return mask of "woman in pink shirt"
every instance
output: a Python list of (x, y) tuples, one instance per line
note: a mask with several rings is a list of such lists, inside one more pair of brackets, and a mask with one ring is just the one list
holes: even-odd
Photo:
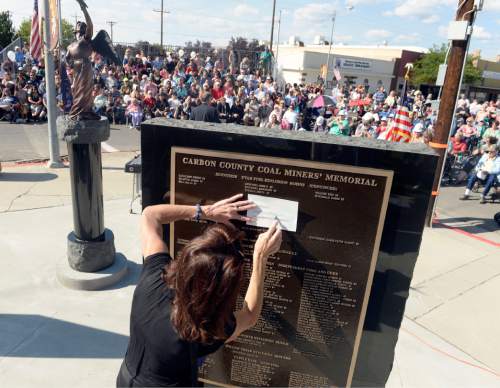
[(131, 120), (131, 126), (134, 128), (138, 129), (142, 121), (143, 115), (143, 111), (141, 103), (135, 98), (132, 98), (129, 105), (127, 106), (126, 113), (127, 116), (130, 116)]

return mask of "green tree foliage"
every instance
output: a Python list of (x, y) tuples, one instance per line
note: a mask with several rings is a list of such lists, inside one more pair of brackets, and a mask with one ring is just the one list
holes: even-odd
[(62, 41), (62, 47), (65, 49), (75, 38), (74, 32), (75, 26), (74, 26), (68, 21), (66, 19), (62, 19), (62, 36), (63, 34)]
[[(65, 49), (74, 39), (74, 26), (69, 22), (65, 19), (62, 19), (62, 47)], [(17, 36), (21, 37), (24, 42), (29, 42), (31, 33), (31, 19), (26, 18), (22, 21), (17, 31)]]
[(212, 49), (212, 44), (211, 42), (196, 40), (196, 42), (189, 41), (185, 43), (185, 47), (187, 50), (192, 49), (190, 50), (201, 51), (208, 51)]
[(241, 62), (244, 57), (248, 57), (250, 60), (252, 68), (258, 67), (260, 53), (265, 50), (265, 46), (260, 44), (258, 40), (254, 39), (249, 41), (245, 38), (241, 37), (232, 37), (228, 45), (228, 49), (232, 49), (236, 52), (237, 56), (237, 63)]
[(24, 19), (21, 23), (18, 29), (16, 34), (24, 41), (22, 42), (30, 42), (31, 24), (31, 20), (29, 19)]
[[(442, 46), (435, 46), (431, 48), (428, 54), (426, 54), (416, 62), (414, 68), (411, 80), (413, 84), (419, 85), (422, 84), (434, 84), (436, 81), (439, 69), (439, 65), (444, 63), (446, 57), (447, 47), (444, 43)], [(472, 84), (482, 79), (481, 73), (478, 69), (474, 67), (472, 56), (468, 56), (464, 74), (464, 82), (467, 84)]]
[(9, 11), (2, 11), (0, 14), (0, 45), (2, 48), (6, 46), (11, 43), (15, 36), (15, 31), (12, 20), (11, 15)]

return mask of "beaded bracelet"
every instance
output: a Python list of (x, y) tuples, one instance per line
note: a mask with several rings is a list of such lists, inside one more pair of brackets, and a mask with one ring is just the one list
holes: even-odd
[(202, 212), (202, 208), (200, 203), (197, 203), (196, 206), (196, 210), (194, 218), (195, 221), (198, 222), (201, 220)]

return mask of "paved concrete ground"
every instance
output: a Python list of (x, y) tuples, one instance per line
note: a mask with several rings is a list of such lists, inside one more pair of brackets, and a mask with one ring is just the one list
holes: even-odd
[[(0, 183), (0, 386), (31, 387), (107, 387), (112, 386), (126, 347), (130, 304), (141, 261), (138, 237), (138, 215), (129, 214), (128, 209), (133, 177), (122, 172), (123, 166), (135, 153), (111, 153), (103, 155), (104, 177), (105, 223), (116, 235), (116, 249), (129, 259), (130, 273), (120, 284), (104, 291), (86, 292), (65, 289), (56, 281), (55, 270), (58, 261), (65, 257), (66, 236), (72, 227), (68, 169), (48, 170), (41, 166), (5, 166)], [(462, 231), (439, 226), (426, 230), (396, 350), (395, 364), (387, 387), (500, 387), (500, 366), (498, 324), (500, 317), (500, 262), (499, 245), (495, 245), (500, 237), (499, 228), (484, 229), (482, 223), (473, 228), (455, 223)], [(499, 211), (498, 205), (488, 204), (481, 207), (473, 201), (463, 205), (456, 200), (456, 188), (444, 188), (439, 207), (441, 218), (453, 219), (477, 217), (486, 220), (495, 211)]]
[[(48, 134), (47, 124), (11, 124), (4, 122), (0, 122), (0, 161), (10, 161), (25, 160), (46, 159), (49, 157)], [(128, 151), (136, 151), (140, 149), (140, 134), (137, 130), (129, 128), (123, 125), (111, 125), (111, 136), (102, 146), (103, 152)], [(62, 156), (67, 155), (66, 143), (59, 141), (60, 153)]]

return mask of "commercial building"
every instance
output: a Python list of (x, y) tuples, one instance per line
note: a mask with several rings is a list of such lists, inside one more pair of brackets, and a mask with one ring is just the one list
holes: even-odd
[[(405, 69), (405, 64), (416, 61), (429, 50), (415, 47), (373, 46), (355, 46), (333, 45), (331, 51), (329, 63), (327, 88), (331, 87), (331, 83), (334, 78), (334, 69), (337, 69), (342, 77), (341, 83), (348, 82), (352, 84), (364, 84), (371, 93), (382, 85), (388, 90), (397, 90), (403, 88)], [(276, 46), (274, 50), (277, 59), (278, 77), (288, 83), (303, 83), (316, 82), (321, 74), (322, 66), (324, 72), (328, 59), (329, 46), (324, 44), (304, 45), (299, 45), (292, 39), (289, 44)]]
[[(480, 71), (483, 78), (482, 80), (471, 85), (466, 86), (466, 92), (471, 99), (475, 98), (479, 101), (488, 101), (500, 99), (500, 57), (499, 55), (495, 61), (478, 58), (474, 59), (473, 64)], [(472, 54), (479, 56), (480, 53), (476, 53)]]

